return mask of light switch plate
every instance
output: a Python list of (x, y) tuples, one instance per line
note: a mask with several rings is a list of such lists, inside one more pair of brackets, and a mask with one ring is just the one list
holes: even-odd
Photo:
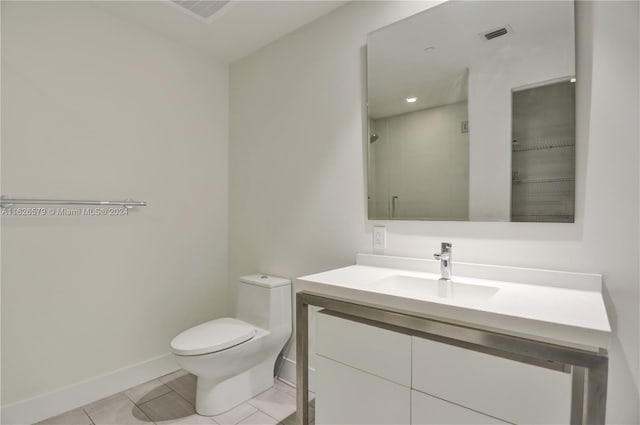
[(378, 250), (382, 250), (386, 248), (386, 228), (383, 226), (373, 226), (373, 249)]

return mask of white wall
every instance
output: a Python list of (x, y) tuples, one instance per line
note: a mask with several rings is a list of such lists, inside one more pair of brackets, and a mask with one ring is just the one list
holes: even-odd
[(2, 2), (2, 193), (16, 197), (88, 199), (122, 199), (129, 197), (147, 201), (149, 206), (133, 210), (128, 217), (2, 217), (2, 402), (4, 406), (168, 353), (170, 340), (182, 329), (226, 313), (227, 281), (227, 228), (228, 68), (199, 53), (106, 14), (87, 2)]
[[(362, 50), (368, 32), (427, 7), (423, 2), (353, 2), (234, 64), (231, 71), (230, 172), (230, 276), (259, 271), (290, 277), (294, 277), (351, 264), (357, 251), (370, 252), (372, 224), (387, 224), (389, 254), (429, 257), (444, 239), (453, 242), (455, 259), (463, 261), (603, 273), (608, 307), (615, 331), (610, 352), (608, 423), (622, 424), (640, 423), (638, 408), (639, 270), (639, 194), (637, 117), (638, 113), (638, 3), (579, 3), (578, 24), (578, 81), (577, 216), (575, 224), (511, 223), (373, 222), (366, 220), (364, 133), (367, 125), (364, 110)], [(294, 356), (293, 346), (287, 356)]]

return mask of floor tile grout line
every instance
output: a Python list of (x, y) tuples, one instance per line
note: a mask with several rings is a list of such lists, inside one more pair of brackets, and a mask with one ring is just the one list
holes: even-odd
[[(290, 416), (290, 415), (285, 418), (281, 420), (279, 420), (275, 417), (271, 415), (267, 412), (261, 409), (253, 404), (251, 404), (252, 399), (251, 399), (246, 402), (249, 404), (256, 409), (257, 409), (257, 412), (255, 412), (243, 419), (242, 420), (246, 419), (249, 417), (254, 415), (255, 413), (260, 412), (277, 421), (277, 424), (279, 424), (284, 420)], [(295, 409), (292, 414), (296, 413)]]
[(247, 418), (252, 416), (257, 413), (260, 412), (277, 421), (277, 423), (281, 423), (280, 422), (285, 419), (279, 420), (275, 417), (271, 415), (265, 411), (256, 406), (252, 404), (250, 405), (257, 409), (258, 410), (240, 421), (247, 419)]
[(95, 425), (95, 421), (87, 411), (84, 407), (81, 407), (83, 411), (87, 416), (90, 420), (92, 424), (93, 425)]
[[(262, 411), (248, 402), (250, 401), (248, 400), (244, 402), (243, 402), (254, 408), (256, 410), (241, 418), (237, 421), (235, 425), (239, 424), (243, 421), (252, 416), (258, 412)], [(231, 408), (229, 411), (232, 410)]]
[[(184, 396), (177, 391), (176, 391), (168, 385), (166, 384), (171, 390), (170, 392), (173, 392), (188, 403), (190, 405), (194, 408), (194, 410), (195, 414), (199, 415), (195, 410), (195, 402), (196, 401), (192, 402)], [(216, 420), (209, 416), (204, 416), (209, 419), (214, 423), (211, 425), (221, 425)], [(170, 393), (166, 393), (162, 395), (165, 395)], [(155, 398), (162, 397), (160, 396), (159, 396)]]
[[(142, 413), (147, 420), (148, 420), (149, 424), (158, 425), (154, 422), (156, 421), (151, 420), (151, 418), (141, 409), (133, 402), (132, 401), (133, 406), (141, 413)], [(125, 396), (126, 398), (126, 395)]]
[(84, 408), (85, 407), (80, 407), (80, 408), (90, 421), (91, 423), (91, 425), (95, 425), (95, 423), (93, 419)]
[[(209, 419), (213, 422), (213, 425), (219, 425), (221, 424), (212, 417), (208, 416), (206, 417)], [(199, 415), (197, 412), (194, 414)], [(194, 407), (194, 412), (195, 410), (195, 405)]]
[[(273, 386), (256, 396), (248, 400), (247, 399), (247, 403), (259, 411), (271, 418), (275, 420), (277, 425), (278, 425), (284, 420), (290, 416), (290, 415), (280, 420), (261, 409), (257, 406), (251, 403), (255, 399), (261, 394), (265, 393), (271, 389), (294, 399), (295, 402), (295, 397), (287, 391), (278, 389), (275, 385), (275, 381)], [(292, 413), (295, 414), (296, 410)], [(248, 417), (252, 416), (253, 415), (248, 416)]]
[(139, 412), (143, 414), (148, 420), (149, 425), (157, 425), (157, 423), (150, 418), (147, 414), (134, 403), (132, 404), (137, 408)]
[[(108, 397), (112, 397), (119, 394), (122, 394), (125, 398), (126, 399), (131, 402), (135, 409), (136, 408), (137, 408), (139, 412), (143, 414), (146, 419), (145, 422), (148, 422), (149, 425), (157, 425), (155, 421), (152, 421), (150, 417), (129, 397), (126, 395), (125, 390), (118, 393), (116, 393)], [(88, 412), (82, 406), (82, 409), (89, 418), (92, 423), (92, 425), (96, 425), (95, 421), (94, 420)]]
[(172, 390), (172, 392), (176, 393), (176, 394), (190, 404), (193, 405), (193, 406), (195, 410), (195, 401), (193, 402), (188, 399), (179, 392), (170, 387)]
[(158, 398), (164, 396), (173, 392), (179, 395), (176, 391), (171, 388), (172, 387), (167, 386), (168, 389), (169, 387), (169, 391), (167, 392), (153, 397), (140, 403), (137, 402), (130, 397), (125, 394), (125, 396), (134, 403), (134, 405), (138, 407), (149, 402)]
[[(270, 415), (266, 412), (263, 411), (258, 408), (258, 411), (263, 413), (267, 416), (275, 420), (276, 421), (276, 425), (278, 425), (283, 421), (287, 418), (284, 418), (281, 420), (279, 420), (271, 415)], [(289, 416), (286, 417), (288, 418)]]

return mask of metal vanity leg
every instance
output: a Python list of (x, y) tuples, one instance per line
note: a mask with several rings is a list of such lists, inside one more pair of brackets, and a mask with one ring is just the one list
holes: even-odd
[(298, 293), (296, 296), (296, 397), (297, 405), (296, 416), (298, 425), (309, 425), (309, 420), (308, 380), (308, 305), (304, 302), (302, 294)]
[(605, 425), (606, 407), (608, 364), (608, 359), (605, 357), (601, 357), (596, 360), (588, 367), (572, 366), (572, 387), (571, 410), (571, 425)]
[(571, 411), (570, 421), (571, 425), (581, 425), (584, 423), (585, 391), (585, 382), (586, 368), (573, 365), (571, 373), (572, 377)]
[(584, 423), (589, 425), (594, 424), (605, 424), (607, 391), (608, 367), (608, 357), (601, 357), (588, 368), (586, 372), (584, 385), (585, 403), (586, 408), (584, 409), (585, 413)]

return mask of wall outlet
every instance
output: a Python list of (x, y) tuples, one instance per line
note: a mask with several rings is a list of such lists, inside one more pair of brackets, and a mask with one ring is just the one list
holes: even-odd
[(386, 248), (386, 228), (383, 226), (373, 226), (373, 249), (377, 249), (382, 250)]

